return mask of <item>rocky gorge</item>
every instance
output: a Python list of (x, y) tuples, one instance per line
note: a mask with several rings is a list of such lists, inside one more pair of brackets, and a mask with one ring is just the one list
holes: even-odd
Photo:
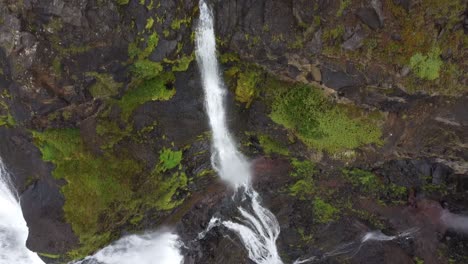
[[(325, 263), (467, 263), (467, 230), (447, 220), (468, 214), (468, 125), (467, 70), (468, 14), (466, 1), (406, 0), (213, 0), (219, 57), (229, 91), (227, 103), (229, 125), (243, 152), (252, 160), (255, 188), (261, 195), (264, 203), (278, 218), (281, 230), (277, 245), (284, 263), (315, 256)], [(84, 257), (125, 235), (166, 226), (173, 227), (184, 243), (185, 263), (252, 263), (237, 237), (226, 237), (223, 227), (214, 229), (203, 239), (193, 244), (193, 239), (206, 228), (213, 214), (236, 215), (230, 189), (220, 182), (210, 164), (210, 134), (204, 106), (199, 70), (194, 60), (194, 30), (199, 11), (198, 1), (130, 0), (0, 0), (0, 154), (21, 197), (21, 207), (29, 229), (27, 247), (38, 254), (47, 263), (64, 263)], [(382, 243), (368, 243), (356, 253), (327, 257), (326, 253), (370, 230), (379, 230), (392, 236), (411, 227), (420, 230), (411, 238)]]

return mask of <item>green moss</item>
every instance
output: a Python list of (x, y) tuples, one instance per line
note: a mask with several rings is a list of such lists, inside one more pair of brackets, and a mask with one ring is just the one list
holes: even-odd
[(157, 33), (155, 32), (148, 37), (146, 44), (146, 48), (143, 50), (141, 52), (138, 56), (140, 60), (147, 58), (154, 50), (157, 46), (159, 42), (159, 37)]
[(358, 109), (354, 109), (347, 106), (334, 104), (318, 89), (310, 86), (300, 85), (287, 90), (283, 92), (277, 92), (272, 105), (272, 111), (270, 116), (274, 122), (282, 125), (291, 130), (305, 143), (311, 147), (333, 153), (362, 146), (366, 144), (375, 143), (380, 144), (381, 132), (375, 121), (367, 117), (363, 112)]
[(393, 183), (383, 183), (374, 173), (360, 169), (355, 168), (351, 169), (345, 169), (342, 171), (345, 176), (351, 183), (354, 187), (359, 188), (360, 193), (377, 198), (384, 198), (389, 200), (393, 203), (399, 203), (402, 201), (406, 200), (407, 191), (406, 187), (397, 185)]
[[(43, 133), (33, 132), (35, 142), (39, 147), (42, 153), (43, 160), (52, 162), (55, 166), (53, 176), (58, 179), (64, 179), (68, 182), (62, 189), (65, 199), (64, 211), (66, 220), (71, 224), (74, 231), (80, 238), (80, 242), (84, 244), (90, 244), (102, 226), (100, 215), (106, 213), (114, 215), (115, 203), (122, 204), (132, 199), (132, 191), (128, 175), (135, 175), (142, 171), (141, 165), (132, 160), (111, 155), (96, 157), (87, 151), (78, 130), (72, 129), (65, 129), (61, 130), (47, 130)], [(105, 244), (93, 245), (99, 247)], [(103, 243), (108, 242), (106, 239)]]
[(256, 91), (256, 87), (260, 79), (260, 75), (259, 72), (255, 71), (246, 71), (240, 73), (238, 78), (236, 87), (235, 92), (235, 96), (236, 100), (242, 103), (245, 103), (248, 108), (255, 96)]
[(98, 120), (96, 127), (96, 132), (101, 138), (105, 138), (105, 143), (100, 147), (103, 149), (112, 149), (114, 145), (130, 134), (129, 125), (124, 130), (115, 121), (104, 118)]
[[(125, 93), (121, 100), (117, 101), (117, 106), (118, 104), (122, 111), (122, 117), (127, 121), (130, 116), (137, 107), (149, 101), (164, 101), (168, 100), (174, 96), (176, 92), (175, 89), (170, 89), (166, 86), (173, 83), (173, 76), (169, 74), (168, 75), (160, 76), (149, 79), (144, 81), (139, 85), (135, 88), (131, 89)], [(150, 76), (149, 74), (146, 76)]]
[(366, 193), (375, 193), (379, 191), (381, 183), (379, 179), (372, 173), (371, 172), (359, 169), (354, 169), (350, 170), (343, 170), (343, 172), (350, 180), (354, 187), (355, 186), (361, 187), (362, 191)]
[(182, 19), (174, 19), (171, 24), (171, 28), (174, 30), (178, 30), (180, 29), (182, 24), (188, 25), (190, 24), (192, 20), (190, 16), (189, 16)]
[(343, 25), (340, 25), (334, 28), (324, 30), (323, 34), (323, 38), (325, 41), (336, 40), (342, 37), (344, 33), (345, 30)]
[(89, 90), (91, 94), (94, 98), (104, 98), (117, 95), (119, 91), (119, 89), (124, 85), (121, 83), (116, 82), (110, 74), (101, 74), (94, 72), (88, 72), (85, 76), (90, 76), (95, 78), (96, 82), (89, 89)]
[(289, 191), (290, 195), (295, 196), (302, 200), (305, 200), (315, 193), (316, 189), (314, 182), (313, 177), (315, 173), (315, 165), (311, 162), (307, 160), (303, 161), (300, 161), (296, 159), (292, 159), (291, 164), (293, 168), (291, 175), (295, 180), (293, 184), (289, 186)]
[(164, 172), (168, 170), (170, 170), (180, 165), (180, 164), (182, 160), (182, 151), (174, 151), (170, 149), (164, 148), (164, 149), (160, 151), (160, 155), (159, 159), (160, 159), (157, 169), (160, 172)]
[(290, 154), (288, 149), (280, 143), (270, 138), (269, 136), (265, 135), (259, 135), (258, 137), (260, 144), (262, 147), (265, 154), (272, 154), (274, 153), (282, 155), (287, 156)]
[(132, 71), (135, 77), (142, 79), (150, 79), (155, 77), (159, 75), (163, 70), (162, 64), (148, 60), (144, 59), (146, 60), (138, 60), (133, 66), (133, 67)]
[(441, 67), (444, 64), (440, 58), (440, 48), (433, 48), (428, 54), (424, 55), (417, 53), (411, 57), (410, 62), (410, 66), (414, 72), (419, 78), (429, 80), (434, 80), (439, 78), (439, 74)]
[(312, 234), (306, 234), (305, 230), (303, 230), (305, 229), (301, 227), (297, 229), (297, 231), (301, 237), (302, 242), (306, 243), (310, 243), (313, 239), (313, 238)]
[(351, 2), (351, 0), (341, 0), (339, 8), (336, 14), (337, 17), (341, 17), (343, 14), (344, 10), (350, 6)]
[(220, 57), (220, 59), (221, 63), (225, 64), (226, 63), (235, 62), (239, 62), (240, 60), (239, 56), (235, 53), (223, 53)]
[(331, 222), (337, 219), (338, 214), (339, 210), (328, 203), (319, 198), (315, 198), (313, 202), (314, 214), (314, 219), (317, 223), (321, 223), (323, 224)]
[[(188, 180), (184, 172), (179, 170), (166, 174), (161, 170), (155, 169), (151, 172), (145, 173), (144, 165), (129, 157), (127, 153), (107, 151), (98, 156), (91, 153), (87, 148), (77, 129), (50, 129), (43, 132), (33, 132), (34, 141), (41, 151), (43, 160), (54, 163), (53, 176), (58, 179), (65, 179), (67, 184), (60, 188), (65, 198), (64, 212), (66, 221), (71, 224), (74, 232), (80, 239), (80, 247), (70, 252), (67, 257), (74, 259), (87, 255), (106, 244), (118, 234), (119, 227), (128, 223), (133, 223), (149, 210), (170, 210), (184, 201)], [(182, 158), (180, 152), (175, 152), (168, 157), (163, 150), (160, 156), (162, 167), (174, 169), (176, 161), (179, 165)]]
[(61, 61), (60, 57), (56, 57), (56, 59), (55, 57), (52, 63), (52, 66), (54, 73), (57, 77), (60, 77), (62, 73), (62, 68)]
[(10, 113), (8, 106), (5, 102), (1, 101), (0, 102), (0, 126), (3, 126), (12, 127), (16, 125), (16, 122), (12, 115)]
[(38, 255), (39, 255), (46, 258), (53, 259), (57, 259), (61, 257), (61, 256), (57, 254), (53, 254), (41, 253), (39, 251)]
[(145, 29), (148, 30), (149, 30), (153, 27), (154, 23), (154, 19), (151, 17), (147, 19), (147, 24), (146, 22)]
[(117, 4), (120, 5), (127, 5), (129, 2), (129, 0), (116, 0)]
[(172, 71), (175, 72), (180, 72), (187, 71), (188, 67), (189, 69), (190, 64), (194, 59), (194, 54), (188, 56), (184, 56), (174, 62), (174, 64), (172, 67)]

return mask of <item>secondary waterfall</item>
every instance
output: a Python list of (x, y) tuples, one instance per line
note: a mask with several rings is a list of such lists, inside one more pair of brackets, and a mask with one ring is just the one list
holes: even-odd
[(28, 228), (22, 214), (22, 211), (16, 195), (15, 196), (10, 181), (9, 176), (1, 160), (0, 161), (0, 263), (23, 264), (43, 264), (42, 260), (34, 253), (28, 250), (26, 246), (26, 242), (28, 235)]
[(183, 257), (179, 251), (180, 246), (181, 246), (177, 235), (169, 232), (154, 232), (141, 235), (132, 235), (124, 237), (96, 253), (95, 255), (88, 257), (81, 261), (75, 262), (75, 264), (152, 264), (156, 263), (161, 264), (179, 264), (183, 262)]
[(220, 74), (216, 53), (216, 43), (212, 10), (205, 1), (201, 0), (199, 5), (200, 11), (200, 17), (196, 33), (196, 57), (200, 69), (205, 96), (205, 106), (207, 111), (212, 132), (212, 142), (213, 146), (212, 155), (212, 165), (222, 179), (233, 187), (247, 199), (251, 201), (249, 208), (237, 207), (242, 217), (241, 222), (223, 221), (216, 218), (210, 222), (211, 226), (215, 223), (223, 225), (237, 234), (240, 238), (248, 252), (250, 259), (257, 263), (263, 264), (277, 264), (282, 263), (277, 251), (276, 243), (280, 230), (278, 222), (273, 214), (267, 209), (261, 206), (258, 193), (251, 187), (251, 173), (250, 164), (237, 149), (233, 139), (228, 130), (224, 105), (226, 89)]

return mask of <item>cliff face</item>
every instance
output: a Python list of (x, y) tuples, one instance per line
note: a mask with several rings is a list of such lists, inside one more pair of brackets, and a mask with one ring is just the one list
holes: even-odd
[[(362, 230), (377, 229), (396, 231), (415, 226), (426, 227), (411, 245), (399, 246), (392, 244), (359, 253), (351, 262), (375, 263), (389, 261), (385, 256), (397, 256), (404, 264), (424, 258), (425, 263), (465, 262), (467, 257), (460, 249), (467, 246), (467, 240), (455, 232), (441, 239), (435, 232), (445, 233), (446, 227), (434, 220), (444, 209), (457, 213), (467, 210), (467, 83), (467, 1), (324, 0), (320, 1), (223, 0), (214, 2), (220, 58), (229, 91), (230, 124), (245, 153), (254, 160), (257, 188), (281, 223), (280, 251), (285, 261), (314, 254), (350, 239)], [(12, 173), (15, 184), (22, 196), (21, 205), (30, 230), (28, 247), (52, 263), (83, 257), (124, 234), (163, 225), (175, 225), (184, 240), (189, 241), (205, 227), (213, 213), (236, 211), (211, 168), (209, 138), (198, 71), (194, 58), (193, 32), (198, 12), (198, 1), (77, 0), (61, 1), (32, 0), (16, 1), (0, 0), (0, 155)], [(245, 252), (217, 231), (186, 252), (189, 263), (217, 263), (246, 258)], [(433, 213), (426, 204), (432, 200), (445, 203)]]

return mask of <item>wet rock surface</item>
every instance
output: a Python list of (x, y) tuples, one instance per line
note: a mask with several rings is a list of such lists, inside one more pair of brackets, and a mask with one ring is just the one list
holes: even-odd
[[(294, 136), (295, 132), (273, 122), (271, 116), (272, 102), (267, 91), (256, 91), (253, 101), (247, 104), (238, 102), (237, 86), (227, 83), (229, 123), (242, 151), (252, 160), (255, 173), (254, 187), (261, 194), (263, 204), (275, 214), (281, 226), (281, 233), (277, 244), (284, 263), (315, 256), (325, 263), (419, 263), (466, 263), (467, 236), (440, 223), (440, 214), (447, 213), (463, 216), (467, 213), (468, 170), (466, 69), (461, 39), (466, 38), (466, 8), (445, 22), (432, 21), (432, 13), (419, 10), (427, 7), (414, 1), (349, 1), (259, 0), (213, 1), (220, 54), (236, 54), (237, 59), (223, 61), (223, 69), (260, 67), (262, 81), (268, 74), (285, 81), (319, 86), (336, 102), (382, 113), (382, 145), (366, 146), (341, 155), (321, 152), (307, 146)], [(66, 180), (53, 177), (54, 165), (44, 160), (31, 133), (54, 129), (78, 129), (87, 151), (98, 158), (111, 153), (106, 147), (108, 138), (118, 138), (112, 150), (143, 164), (143, 175), (155, 170), (162, 149), (171, 148), (184, 152), (181, 169), (188, 177), (187, 187), (170, 198), (184, 198), (184, 203), (168, 210), (148, 210), (137, 224), (126, 222), (109, 228), (113, 239), (125, 234), (166, 225), (175, 226), (185, 246), (186, 263), (251, 263), (239, 239), (225, 228), (216, 227), (201, 240), (195, 239), (207, 226), (212, 216), (235, 217), (236, 207), (231, 198), (233, 193), (218, 180), (210, 164), (210, 143), (198, 68), (193, 59), (184, 68), (178, 64), (182, 57), (192, 58), (194, 45), (192, 35), (198, 13), (196, 1), (130, 1), (122, 6), (116, 1), (73, 0), (65, 1), (32, 0), (28, 1), (0, 0), (0, 74), (1, 114), (16, 121), (0, 125), (0, 155), (13, 176), (14, 183), (22, 197), (21, 204), (30, 232), (27, 246), (33, 251), (62, 256), (79, 247), (79, 239), (65, 217), (63, 187), (67, 185)], [(117, 102), (136, 87), (135, 66), (138, 59), (162, 64), (161, 72), (172, 74), (164, 84), (166, 90), (176, 92), (168, 101), (148, 99), (136, 107), (126, 120), (122, 117), (125, 109)], [(425, 57), (431, 49), (421, 31), (428, 31), (429, 40), (444, 48), (439, 57), (445, 61), (438, 80), (432, 82), (419, 78), (409, 64), (411, 57), (418, 52)], [(326, 254), (372, 230), (380, 230), (391, 236), (413, 227), (421, 229), (411, 239), (364, 244), (359, 252), (330, 257)], [(294, 160), (310, 160), (315, 164), (313, 193), (303, 197), (292, 195), (290, 189), (298, 180), (294, 176)], [(356, 168), (372, 172), (381, 186), (405, 187), (398, 198), (388, 189), (371, 192), (351, 180), (342, 170)], [(339, 210), (330, 221), (320, 222), (313, 204), (317, 196)], [(271, 152), (264, 146), (265, 138), (283, 145), (289, 154)], [(104, 135), (97, 130), (103, 119), (116, 125), (110, 133)], [(152, 32), (157, 32), (157, 46), (144, 56)], [(136, 43), (141, 53), (132, 57), (130, 46)], [(93, 92), (97, 84), (105, 90), (98, 96)], [(408, 33), (408, 21), (418, 21), (426, 22), (411, 26)], [(63, 259), (47, 259), (48, 263), (58, 263)], [(461, 10), (457, 4), (450, 10)]]

